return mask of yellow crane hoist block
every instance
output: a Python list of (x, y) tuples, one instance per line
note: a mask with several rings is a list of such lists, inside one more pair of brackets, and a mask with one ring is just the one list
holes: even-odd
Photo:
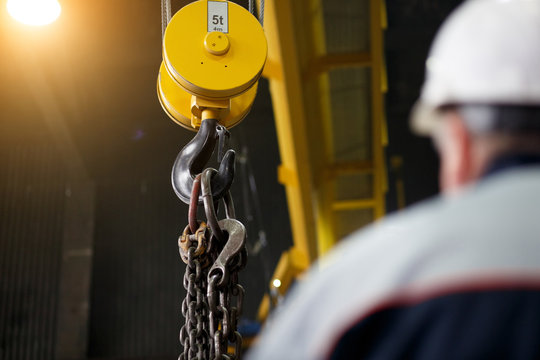
[(219, 1), (201, 0), (189, 4), (177, 12), (172, 18), (166, 29), (163, 40), (163, 61), (160, 67), (157, 84), (158, 97), (164, 110), (175, 122), (191, 130), (197, 130), (203, 117), (203, 110), (210, 109), (218, 118), (219, 123), (227, 128), (231, 128), (240, 122), (250, 110), (256, 94), (257, 84), (267, 58), (267, 44), (263, 29), (255, 17), (242, 7), (230, 1)]

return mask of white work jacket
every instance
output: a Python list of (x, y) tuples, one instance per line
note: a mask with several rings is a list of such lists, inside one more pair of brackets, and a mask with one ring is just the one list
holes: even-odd
[[(282, 359), (311, 360), (335, 358), (334, 353), (346, 334), (356, 327), (364, 335), (359, 339), (349, 338), (349, 351), (353, 340), (364, 352), (361, 358), (377, 359), (402, 358), (462, 358), (482, 358), (486, 347), (497, 349), (497, 344), (482, 344), (482, 331), (513, 331), (498, 323), (499, 314), (507, 310), (498, 303), (489, 305), (496, 292), (531, 290), (539, 294), (540, 286), (540, 165), (508, 169), (488, 177), (453, 197), (438, 197), (397, 214), (354, 234), (342, 242), (312, 270), (303, 282), (299, 283), (263, 331), (259, 341), (246, 358), (250, 360)], [(457, 310), (444, 319), (446, 325), (458, 332), (437, 340), (437, 347), (422, 346), (418, 342), (431, 341), (429, 335), (437, 334), (438, 328), (428, 323), (439, 321), (439, 313), (433, 312), (419, 320), (425, 305), (449, 309), (449, 298), (454, 307), (457, 294), (487, 294), (479, 302), (478, 311), (491, 311), (480, 324), (470, 324), (479, 331), (466, 335), (467, 327), (459, 322), (474, 321), (475, 313), (464, 314), (464, 310)], [(422, 348), (424, 356), (401, 353), (391, 350), (393, 346)], [(403, 324), (415, 323), (414, 328), (393, 329), (391, 320), (397, 316)], [(468, 346), (478, 346), (475, 357), (458, 351)], [(387, 331), (367, 326), (370, 319), (378, 321)], [(489, 341), (498, 342), (495, 337), (514, 338), (510, 335), (496, 335)], [(387, 338), (385, 345), (378, 343), (378, 336)], [(378, 317), (372, 317), (384, 310), (393, 310)], [(468, 297), (460, 309), (467, 309)], [(540, 307), (539, 303), (531, 306), (532, 311)], [(463, 343), (474, 340), (474, 345)], [(516, 305), (519, 309), (529, 305)], [(381, 349), (368, 349), (380, 345)], [(444, 352), (437, 356), (433, 351)], [(522, 315), (529, 319), (534, 315)], [(508, 303), (506, 297), (500, 302)], [(540, 317), (535, 320), (540, 325)]]

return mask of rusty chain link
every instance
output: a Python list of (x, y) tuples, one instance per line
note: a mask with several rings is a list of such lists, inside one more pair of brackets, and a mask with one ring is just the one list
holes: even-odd
[(188, 261), (183, 281), (186, 292), (186, 296), (182, 304), (182, 314), (185, 319), (185, 324), (181, 329), (179, 337), (184, 350), (178, 359), (204, 359), (209, 347), (208, 336), (208, 304), (203, 290), (207, 287), (206, 280), (200, 262), (194, 254), (195, 250), (195, 246), (191, 246), (188, 251), (187, 255)]
[[(202, 221), (196, 221), (198, 201), (190, 201), (189, 221), (178, 241), (180, 255), (186, 266), (183, 282), (187, 294), (182, 304), (182, 311), (185, 321), (179, 336), (184, 351), (178, 359), (228, 359), (235, 360), (241, 358), (242, 338), (237, 330), (237, 326), (243, 307), (244, 289), (238, 282), (238, 272), (245, 267), (247, 260), (247, 253), (245, 245), (246, 235), (245, 227), (235, 218), (234, 203), (228, 191), (223, 198), (226, 219), (218, 221), (216, 211), (217, 202), (212, 195), (210, 180), (216, 169), (208, 168), (195, 178), (192, 191), (192, 199), (197, 199), (201, 190), (208, 225)], [(229, 354), (229, 344), (232, 350)]]

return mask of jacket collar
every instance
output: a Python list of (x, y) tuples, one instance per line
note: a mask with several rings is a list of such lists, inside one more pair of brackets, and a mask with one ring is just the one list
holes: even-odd
[(483, 177), (485, 178), (497, 173), (507, 170), (511, 168), (526, 166), (536, 165), (540, 165), (540, 154), (510, 154), (498, 158), (489, 166), (487, 171), (484, 173)]

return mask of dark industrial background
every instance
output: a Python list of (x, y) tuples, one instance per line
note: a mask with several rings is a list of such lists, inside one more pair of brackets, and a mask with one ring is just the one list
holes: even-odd
[[(163, 112), (156, 97), (156, 78), (161, 58), (160, 2), (145, 0), (85, 1), (65, 0), (61, 19), (45, 28), (25, 28), (8, 17), (3, 1), (0, 15), (0, 359), (53, 359), (63, 351), (63, 342), (79, 321), (88, 321), (89, 329), (78, 342), (86, 344), (88, 359), (175, 359), (179, 351), (178, 334), (181, 323), (180, 306), (184, 293), (181, 283), (184, 266), (178, 255), (177, 238), (187, 221), (187, 206), (175, 197), (170, 185), (170, 169), (178, 152), (194, 134), (174, 124)], [(408, 129), (408, 114), (423, 81), (424, 62), (433, 34), (444, 18), (461, 1), (455, 0), (388, 0), (388, 28), (385, 35), (389, 91), (385, 97), (389, 136), (388, 157), (401, 156), (404, 164), (400, 174), (391, 170), (387, 205), (389, 212), (397, 209), (394, 181), (403, 179), (407, 204), (412, 204), (437, 192), (437, 162), (429, 140), (414, 137)], [(233, 192), (241, 222), (247, 224), (251, 256), (241, 278), (247, 293), (244, 317), (252, 321), (280, 253), (292, 244), (285, 193), (277, 181), (276, 168), (280, 163), (267, 80), (260, 80), (258, 97), (248, 118), (232, 131), (232, 145), (241, 156)], [(250, 177), (256, 181), (256, 191), (248, 185)], [(84, 294), (84, 283), (90, 283), (90, 294)], [(90, 309), (88, 320), (83, 316)]]

